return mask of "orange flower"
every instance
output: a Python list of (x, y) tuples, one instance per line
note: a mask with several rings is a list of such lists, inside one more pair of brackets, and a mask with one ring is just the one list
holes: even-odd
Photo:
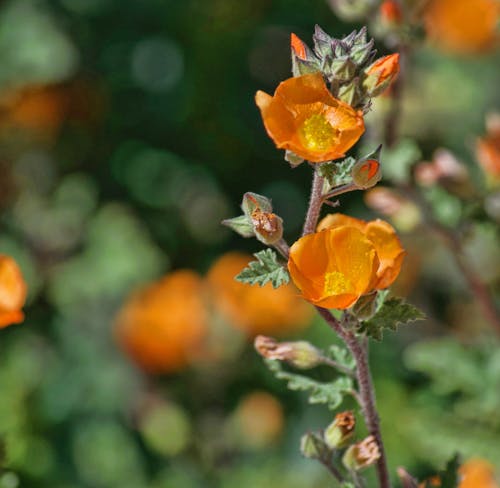
[(327, 215), (318, 225), (318, 231), (344, 226), (351, 226), (357, 228), (370, 240), (375, 248), (379, 262), (379, 266), (376, 273), (377, 278), (374, 289), (383, 289), (389, 287), (398, 277), (405, 254), (405, 252), (393, 227), (385, 221), (378, 219), (368, 222), (341, 214), (340, 213)]
[(373, 244), (360, 230), (350, 226), (342, 226), (305, 236), (294, 243), (290, 250), (290, 255), (288, 266), (293, 281), (301, 291), (304, 298), (313, 304), (327, 308), (344, 309), (351, 307), (360, 297), (373, 289), (376, 278), (376, 272), (379, 266), (379, 261)]
[(203, 297), (203, 281), (195, 272), (187, 270), (179, 270), (168, 275), (159, 281), (151, 284), (137, 291), (130, 296), (119, 312), (115, 321), (115, 333), (118, 341), (124, 349), (139, 366), (152, 373), (167, 373), (179, 370), (188, 364), (201, 346), (207, 327), (208, 316)]
[(243, 330), (251, 337), (261, 334), (283, 335), (303, 329), (309, 324), (312, 314), (312, 309), (297, 296), (297, 291), (293, 285), (283, 285), (275, 290), (270, 283), (262, 287), (256, 285), (252, 286), (235, 281), (234, 277), (252, 260), (251, 256), (236, 252), (231, 252), (222, 256), (214, 263), (209, 271), (207, 279), (213, 294), (216, 308), (231, 324)]
[(279, 149), (288, 149), (299, 156), (312, 162), (322, 162), (340, 158), (356, 143), (364, 131), (362, 112), (356, 111), (349, 105), (334, 98), (326, 86), (321, 73), (318, 72), (288, 79), (280, 84), (272, 97), (262, 91), (258, 91), (255, 98), (257, 105), (260, 109), (266, 130)]
[(459, 53), (479, 53), (491, 49), (498, 42), (498, 35), (496, 30), (500, 15), (500, 3), (496, 0), (429, 0), (424, 9), (423, 16), (424, 26), (429, 39), (446, 50)]
[(0, 329), (10, 325), (24, 321), (24, 315), (21, 309), (25, 302), (27, 293), (27, 288), (19, 267), (13, 259), (5, 255), (0, 255)]
[(293, 280), (302, 292), (303, 298), (315, 304), (326, 308), (345, 309), (351, 307), (361, 296), (375, 289), (383, 289), (392, 284), (399, 274), (403, 258), (405, 253), (393, 228), (385, 222), (378, 220), (367, 222), (340, 214), (332, 214), (321, 221), (317, 233), (304, 236), (291, 247), (288, 267)]
[(459, 488), (500, 488), (500, 485), (494, 480), (494, 470), (491, 464), (481, 459), (471, 459), (462, 465), (460, 469), (460, 474), (462, 475), (462, 479), (459, 485)]

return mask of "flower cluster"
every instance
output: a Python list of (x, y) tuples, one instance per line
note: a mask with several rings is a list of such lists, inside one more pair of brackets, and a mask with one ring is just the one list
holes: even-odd
[(0, 255), (0, 328), (13, 324), (22, 322), (24, 319), (24, 315), (21, 309), (26, 301), (27, 288), (19, 267), (11, 257), (4, 255)]

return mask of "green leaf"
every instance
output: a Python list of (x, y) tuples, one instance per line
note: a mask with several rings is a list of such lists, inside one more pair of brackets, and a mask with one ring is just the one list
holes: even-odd
[(246, 238), (251, 237), (255, 235), (252, 223), (249, 218), (245, 214), (237, 217), (229, 219), (223, 220), (221, 224), (228, 227), (237, 233)]
[(354, 370), (356, 364), (354, 359), (350, 353), (346, 348), (340, 347), (336, 345), (331, 345), (327, 351), (327, 356), (334, 360), (341, 365), (349, 369)]
[(425, 319), (425, 314), (411, 304), (406, 303), (404, 299), (396, 297), (392, 297), (385, 301), (376, 314), (372, 318), (361, 323), (359, 332), (363, 332), (379, 342), (382, 338), (384, 329), (396, 330), (399, 324), (406, 324), (413, 321)]
[(235, 277), (235, 280), (253, 285), (258, 284), (262, 287), (270, 281), (275, 289), (283, 284), (287, 284), (289, 281), (289, 275), (286, 269), (278, 262), (276, 253), (272, 249), (267, 249), (254, 254), (258, 261), (253, 261)]
[(458, 471), (460, 464), (460, 458), (457, 452), (448, 462), (444, 471), (440, 472), (439, 476), (441, 480), (441, 488), (457, 488), (459, 485), (459, 480)]
[(410, 170), (411, 166), (421, 160), (422, 156), (421, 152), (416, 142), (411, 139), (403, 139), (394, 146), (390, 148), (386, 147), (384, 150), (384, 177), (395, 183), (404, 183), (408, 182), (410, 175)]
[(286, 380), (288, 388), (292, 390), (306, 391), (310, 391), (309, 396), (309, 402), (312, 404), (322, 403), (327, 405), (330, 410), (334, 410), (342, 403), (344, 395), (349, 394), (353, 388), (353, 383), (350, 378), (342, 376), (332, 382), (326, 383), (321, 383), (302, 375), (288, 372), (283, 370), (279, 361), (273, 360), (265, 360), (266, 364), (278, 379)]
[(339, 162), (329, 162), (319, 165), (317, 169), (320, 175), (324, 177), (331, 188), (345, 184), (350, 183), (352, 180), (351, 172), (353, 167), (357, 160), (351, 156)]

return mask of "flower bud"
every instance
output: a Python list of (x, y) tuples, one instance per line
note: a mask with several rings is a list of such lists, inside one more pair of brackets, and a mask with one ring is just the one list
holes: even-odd
[(258, 240), (267, 245), (273, 245), (283, 237), (283, 222), (281, 218), (275, 214), (270, 212), (264, 212), (257, 208), (251, 213), (251, 220), (255, 234)]
[(319, 350), (306, 341), (286, 342), (278, 342), (273, 338), (260, 335), (255, 338), (254, 346), (258, 353), (263, 357), (268, 359), (284, 361), (299, 369), (309, 369), (321, 364), (323, 358)]
[(297, 155), (293, 152), (289, 150), (286, 150), (284, 159), (289, 163), (292, 168), (296, 167), (304, 162), (304, 158), (301, 157)]
[(395, 53), (390, 55), (380, 58), (373, 63), (365, 72), (366, 76), (363, 85), (369, 95), (373, 97), (380, 95), (384, 91), (386, 90), (399, 73), (399, 53)]
[(360, 320), (367, 320), (371, 318), (375, 314), (377, 307), (377, 300), (378, 292), (374, 290), (374, 292), (361, 296), (355, 304), (352, 309), (352, 313)]
[(309, 459), (317, 459), (321, 458), (324, 451), (326, 447), (319, 438), (312, 433), (308, 432), (301, 437), (300, 446), (300, 450), (303, 456)]
[(323, 436), (326, 444), (332, 449), (342, 447), (353, 435), (355, 427), (355, 418), (352, 411), (345, 411), (336, 415), (334, 420), (326, 429)]
[(293, 33), (291, 33), (291, 45), (292, 71), (294, 76), (298, 76), (315, 72), (320, 71), (320, 65), (318, 59), (307, 45), (297, 36)]
[(380, 164), (378, 160), (374, 159), (367, 159), (356, 162), (351, 171), (353, 183), (360, 189), (367, 189), (373, 187), (381, 180), (382, 176)]
[(380, 458), (380, 452), (379, 447), (373, 435), (370, 435), (360, 442), (352, 445), (347, 449), (343, 456), (342, 461), (345, 467), (350, 470), (359, 470), (372, 465)]
[(264, 196), (251, 192), (246, 192), (243, 196), (241, 207), (244, 213), (247, 217), (251, 217), (255, 209), (258, 209), (263, 212), (272, 212), (272, 205), (270, 199)]

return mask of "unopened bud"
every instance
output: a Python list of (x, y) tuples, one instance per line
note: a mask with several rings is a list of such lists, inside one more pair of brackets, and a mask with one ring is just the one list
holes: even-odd
[(306, 341), (284, 342), (277, 342), (274, 338), (258, 335), (254, 342), (254, 347), (261, 356), (268, 359), (284, 361), (299, 369), (309, 369), (321, 364), (323, 358), (319, 350)]
[(342, 461), (345, 467), (350, 470), (359, 470), (372, 465), (380, 458), (380, 450), (374, 436), (370, 435), (360, 442), (352, 445), (347, 449), (343, 456)]
[(267, 245), (273, 245), (281, 239), (283, 235), (283, 222), (281, 218), (275, 214), (270, 212), (263, 212), (259, 209), (255, 209), (251, 216), (252, 225), (257, 239)]
[(251, 217), (255, 209), (257, 209), (263, 212), (272, 212), (272, 207), (271, 200), (264, 196), (251, 192), (246, 192), (243, 196), (241, 207), (244, 213), (247, 217)]
[(328, 426), (324, 432), (324, 439), (326, 444), (332, 449), (342, 447), (353, 435), (355, 427), (355, 418), (352, 411), (345, 411), (336, 415), (334, 421)]
[(365, 160), (359, 161), (353, 166), (351, 173), (353, 182), (359, 189), (367, 189), (376, 185), (382, 178), (381, 166), (378, 160), (374, 159), (369, 159)]
[(289, 163), (292, 168), (296, 167), (304, 162), (304, 159), (293, 152), (289, 150), (286, 150), (284, 159)]
[(386, 90), (399, 73), (399, 53), (395, 53), (376, 60), (365, 72), (366, 76), (363, 85), (369, 95), (374, 97), (380, 94)]
[(291, 45), (292, 53), (300, 59), (303, 60), (307, 60), (307, 47), (305, 43), (295, 34), (291, 32)]
[(317, 459), (321, 458), (326, 449), (326, 447), (321, 440), (315, 434), (308, 432), (301, 437), (300, 446), (300, 450), (303, 456), (310, 459)]
[(291, 45), (292, 71), (294, 76), (299, 76), (320, 71), (320, 64), (318, 59), (308, 46), (298, 36), (291, 32)]

